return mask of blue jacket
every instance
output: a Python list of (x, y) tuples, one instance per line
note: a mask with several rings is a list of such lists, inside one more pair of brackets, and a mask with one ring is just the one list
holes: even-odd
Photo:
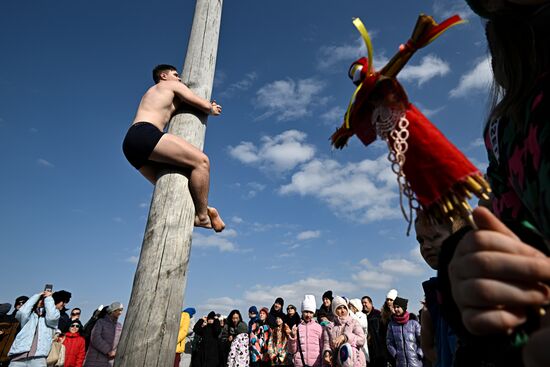
[(386, 338), (388, 351), (396, 360), (396, 367), (423, 367), (423, 352), (420, 345), (420, 333), (421, 329), (420, 325), (417, 321), (410, 319), (406, 324), (399, 324), (393, 320), (389, 323)]
[(38, 302), (42, 294), (40, 293), (31, 297), (17, 312), (16, 317), (20, 323), (21, 327), (21, 331), (17, 335), (7, 355), (11, 356), (23, 353), (29, 352), (31, 348), (36, 329), (38, 328), (38, 339), (35, 357), (47, 357), (50, 351), (54, 332), (58, 325), (60, 314), (56, 308), (52, 296), (44, 298), (45, 317), (39, 317), (33, 310), (34, 305)]

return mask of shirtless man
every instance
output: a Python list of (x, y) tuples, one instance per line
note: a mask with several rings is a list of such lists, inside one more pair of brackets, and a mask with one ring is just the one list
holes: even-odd
[(216, 209), (208, 206), (209, 176), (210, 163), (208, 157), (200, 150), (180, 137), (164, 132), (166, 125), (179, 106), (183, 102), (193, 106), (207, 114), (218, 116), (221, 112), (221, 106), (214, 101), (210, 102), (194, 94), (188, 87), (183, 84), (175, 67), (165, 64), (156, 66), (153, 72), (153, 78), (156, 84), (149, 89), (142, 98), (133, 122), (123, 142), (123, 151), (129, 162), (146, 178), (155, 185), (159, 163), (183, 167), (189, 180), (189, 188), (195, 207), (195, 226), (214, 229), (217, 233), (226, 228)]

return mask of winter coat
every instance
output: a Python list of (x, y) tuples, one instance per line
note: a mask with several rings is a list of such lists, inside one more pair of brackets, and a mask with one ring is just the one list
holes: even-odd
[(363, 367), (366, 365), (365, 354), (361, 351), (361, 347), (365, 344), (365, 336), (362, 328), (356, 320), (350, 316), (344, 318), (334, 317), (334, 322), (329, 324), (324, 328), (323, 345), (323, 354), (327, 351), (331, 352), (334, 358), (338, 350), (333, 350), (331, 346), (334, 340), (340, 336), (345, 335), (354, 352), (353, 355), (354, 360), (353, 367)]
[(249, 338), (248, 333), (244, 332), (239, 334), (232, 340), (227, 361), (227, 367), (248, 367), (250, 359), (249, 350)]
[(214, 322), (203, 327), (204, 320), (200, 320), (194, 325), (195, 338), (199, 337), (200, 339), (197, 350), (194, 350), (191, 363), (193, 367), (219, 367), (220, 363), (219, 338), (218, 337), (221, 331), (221, 327), (219, 322), (216, 318)]
[(292, 316), (286, 315), (286, 319), (285, 323), (291, 328), (296, 325), (299, 325), (301, 322), (302, 321), (300, 317), (297, 312)]
[(366, 355), (365, 356), (367, 363), (370, 359), (369, 356), (369, 352), (367, 343), (368, 335), (368, 321), (367, 316), (363, 313), (362, 312), (352, 313), (350, 312), (351, 316), (358, 321), (358, 322), (362, 328), (365, 336), (365, 340), (364, 344), (361, 348), (362, 352)]
[(108, 353), (116, 349), (118, 342), (117, 334), (119, 337), (122, 326), (119, 322), (113, 319), (110, 315), (107, 315), (97, 321), (92, 331), (89, 348), (87, 352), (83, 367), (107, 367), (111, 366), (111, 360), (108, 356)]
[(70, 317), (67, 313), (65, 308), (62, 308), (64, 309), (60, 311), (60, 317), (59, 319), (57, 328), (63, 333), (65, 333), (69, 331), (69, 327), (72, 321)]
[(34, 305), (38, 302), (42, 294), (40, 293), (31, 297), (19, 310), (16, 315), (17, 320), (20, 322), (21, 330), (17, 335), (7, 355), (12, 356), (30, 351), (36, 330), (38, 327), (38, 334), (37, 349), (34, 357), (47, 357), (51, 348), (54, 330), (57, 328), (59, 317), (59, 312), (56, 308), (52, 296), (44, 298), (45, 317), (39, 317), (33, 310)]
[(386, 339), (388, 351), (396, 360), (396, 367), (423, 367), (423, 352), (420, 346), (421, 342), (420, 337), (421, 333), (421, 329), (420, 325), (417, 321), (409, 319), (406, 323), (400, 324), (393, 320), (389, 322)]
[[(305, 367), (302, 362), (301, 354), (302, 354), (305, 364), (310, 367), (320, 367), (322, 362), (323, 336), (323, 327), (313, 320), (309, 322), (302, 321), (297, 328), (297, 333), (296, 337), (289, 337), (289, 352), (294, 354), (294, 367)], [(301, 348), (302, 353), (299, 353)]]
[(382, 321), (381, 320), (381, 312), (378, 310), (373, 308), (371, 312), (367, 315), (368, 325), (368, 332), (367, 339), (369, 354), (370, 361), (370, 365), (376, 366), (382, 366), (386, 367), (386, 363), (385, 354), (387, 353), (385, 350), (385, 343), (386, 335), (381, 336), (380, 330)]
[(289, 352), (289, 340), (285, 333), (284, 329), (279, 330), (275, 329), (271, 329), (270, 336), (268, 342), (268, 354), (271, 361), (271, 366), (286, 366), (291, 365), (292, 361), (292, 356)]
[[(248, 325), (241, 321), (235, 326), (231, 326), (227, 324), (223, 327), (220, 338), (221, 349), (221, 363), (225, 365), (228, 359), (232, 343), (238, 335), (245, 333), (248, 337)], [(247, 354), (248, 352), (248, 343), (247, 345)], [(231, 336), (231, 342), (229, 339)]]
[(191, 318), (188, 312), (182, 312), (181, 314), (180, 325), (179, 329), (177, 342), (176, 353), (184, 353), (185, 349), (185, 340), (187, 336), (190, 324), (190, 320)]
[(273, 329), (277, 326), (276, 322), (276, 318), (279, 317), (283, 320), (284, 323), (287, 323), (287, 317), (283, 312), (281, 308), (278, 312), (275, 310), (274, 306), (272, 306), (268, 315), (268, 319), (267, 319), (269, 326)]
[(85, 343), (85, 339), (78, 333), (72, 333), (70, 332), (65, 334), (66, 336), (64, 342), (66, 352), (65, 355), (65, 363), (64, 367), (82, 367), (84, 360), (86, 356)]
[(15, 317), (11, 315), (0, 315), (0, 330), (3, 333), (0, 333), (0, 367), (4, 363), (9, 362), (8, 353), (15, 338), (19, 327), (19, 323)]
[(250, 363), (261, 362), (269, 362), (268, 348), (267, 350), (270, 333), (269, 325), (265, 322), (259, 320), (252, 324), (249, 339)]

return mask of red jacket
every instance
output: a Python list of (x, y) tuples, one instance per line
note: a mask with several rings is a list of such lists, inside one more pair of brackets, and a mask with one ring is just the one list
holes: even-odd
[(65, 354), (65, 367), (82, 367), (85, 357), (86, 353), (85, 346), (85, 339), (77, 333), (68, 332), (65, 339), (64, 344), (66, 349)]

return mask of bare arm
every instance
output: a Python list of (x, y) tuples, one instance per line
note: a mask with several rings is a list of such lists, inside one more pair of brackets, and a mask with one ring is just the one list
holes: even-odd
[(221, 113), (221, 106), (216, 103), (215, 101), (211, 102), (205, 99), (198, 96), (189, 89), (185, 84), (179, 82), (173, 81), (169, 81), (170, 85), (175, 94), (184, 101), (198, 108), (207, 114), (218, 115)]

